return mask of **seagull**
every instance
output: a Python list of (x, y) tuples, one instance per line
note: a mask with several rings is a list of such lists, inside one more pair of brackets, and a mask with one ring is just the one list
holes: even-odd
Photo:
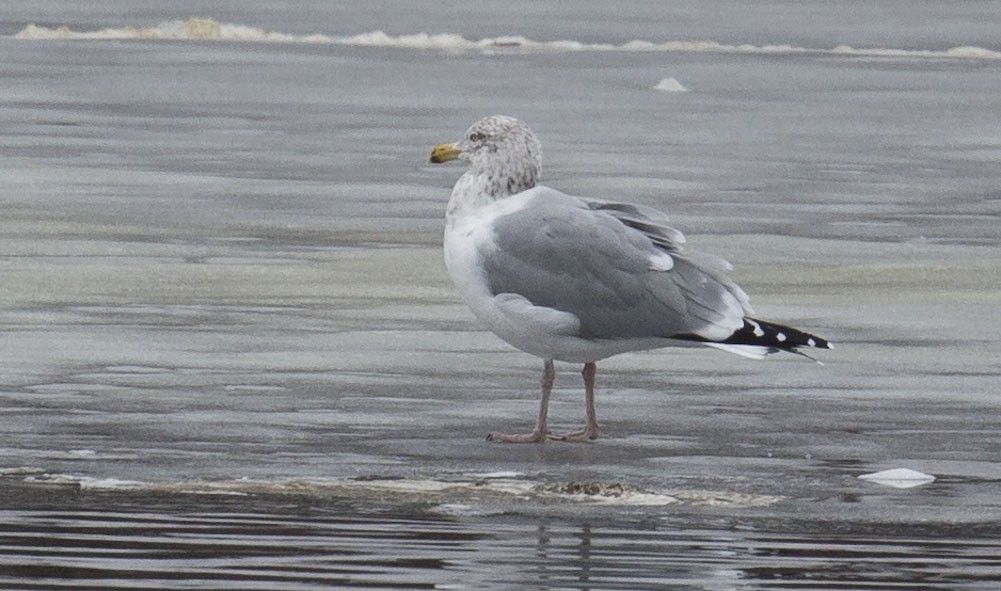
[[(572, 196), (538, 183), (541, 170), (541, 144), (527, 124), (511, 116), (493, 115), (477, 120), (458, 142), (437, 145), (430, 154), (432, 164), (460, 160), (470, 167), (455, 183), (447, 206), (443, 253), (447, 270), (463, 300), (482, 324), (510, 345), (544, 360), (540, 409), (533, 431), (522, 434), (489, 433), (487, 440), (509, 443), (540, 443), (549, 440), (588, 442), (600, 436), (594, 401), (596, 362), (624, 352), (701, 344), (757, 359), (778, 351), (798, 352), (800, 348), (831, 349), (828, 340), (787, 326), (755, 319), (746, 293), (726, 275), (732, 265), (717, 256), (683, 249), (684, 235), (668, 225), (665, 213), (640, 205)], [(555, 378), (554, 360), (583, 364), (586, 424), (580, 431), (556, 436), (547, 428), (548, 406)]]

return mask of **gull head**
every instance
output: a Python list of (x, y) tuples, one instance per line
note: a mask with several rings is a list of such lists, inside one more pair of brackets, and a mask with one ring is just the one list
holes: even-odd
[(433, 150), (429, 159), (433, 163), (441, 163), (457, 159), (467, 162), (483, 193), (497, 197), (514, 194), (534, 187), (541, 171), (541, 145), (527, 124), (515, 118), (503, 115), (491, 115), (476, 121), (466, 132), (464, 138), (457, 142), (438, 145)]

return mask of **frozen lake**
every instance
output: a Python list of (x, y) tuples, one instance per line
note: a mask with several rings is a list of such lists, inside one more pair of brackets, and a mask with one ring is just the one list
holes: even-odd
[[(0, 589), (315, 589), (995, 589), (1001, 577), (1001, 344), (1001, 48), (995, 35), (999, 12), (988, 3), (890, 2), (858, 10), (848, 3), (752, 3), (613, 6), (587, 2), (570, 16), (546, 3), (445, 3), (417, 12), (405, 4), (215, 2), (210, 13), (149, 3), (35, 2), (4, 9), (0, 22)], [(430, 147), (457, 138), (477, 117), (499, 111), (527, 120), (544, 143), (544, 182), (570, 193), (637, 202), (665, 209), (695, 248), (728, 258), (761, 317), (809, 329), (837, 344), (817, 365), (789, 355), (758, 363), (703, 348), (622, 355), (599, 364), (597, 403), (604, 436), (592, 445), (502, 446), (484, 441), (487, 431), (529, 429), (536, 411), (541, 362), (484, 333), (453, 291), (440, 256), (444, 206), (462, 167), (427, 164)], [(577, 429), (583, 414), (579, 368), (560, 364), (550, 417), (556, 432)], [(896, 488), (857, 478), (897, 467), (936, 477), (922, 486)], [(216, 38), (193, 38), (190, 16), (211, 17), (194, 28)]]

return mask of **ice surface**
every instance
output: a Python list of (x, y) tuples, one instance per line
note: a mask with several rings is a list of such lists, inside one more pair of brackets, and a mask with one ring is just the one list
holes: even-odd
[[(404, 475), (416, 462), (431, 479), (445, 472), (548, 474), (555, 480), (582, 481), (581, 465), (602, 478), (657, 489), (727, 489), (748, 480), (758, 493), (800, 499), (841, 485), (824, 460), (850, 458), (867, 466), (919, 450), (930, 469), (957, 458), (942, 449), (991, 447), (999, 283), (997, 172), (982, 164), (1001, 134), (995, 112), (1000, 89), (990, 61), (971, 68), (957, 61), (872, 62), (837, 56), (679, 55), (669, 71), (700, 91), (666, 103), (644, 82), (664, 78), (663, 57), (641, 52), (574, 52), (538, 59), (373, 52), (331, 44), (100, 44), (68, 44), (5, 39), (11, 64), (28, 64), (0, 92), (19, 99), (5, 106), (3, 189), (0, 375), (5, 422), (4, 464), (126, 480), (284, 476)], [(546, 182), (578, 194), (632, 200), (668, 210), (691, 247), (729, 258), (761, 316), (808, 327), (838, 344), (819, 367), (786, 358), (753, 365), (697, 349), (618, 357), (601, 368), (599, 403), (607, 436), (590, 451), (548, 446), (542, 453), (484, 447), (483, 433), (528, 422), (535, 403), (538, 361), (511, 350), (481, 330), (456, 298), (440, 259), (443, 203), (460, 169), (425, 165), (427, 147), (453, 138), (476, 114), (515, 111), (531, 122), (547, 146)], [(561, 368), (552, 414), (558, 427), (577, 428), (580, 395), (577, 369)], [(511, 90), (497, 97), (479, 87), (482, 71)], [(783, 476), (800, 468), (813, 475), (790, 490)], [(463, 107), (441, 110), (452, 96), (467, 96)], [(913, 413), (888, 423), (903, 400)], [(600, 117), (586, 122), (579, 115), (601, 104)], [(569, 74), (576, 59), (596, 67)], [(163, 85), (163, 68), (182, 73)], [(94, 450), (84, 461), (65, 450)]]
[[(0, 87), (0, 516), (0, 544), (25, 550), (0, 558), (0, 572), (25, 573), (0, 585), (30, 587), (46, 564), (88, 580), (161, 587), (171, 572), (206, 572), (203, 588), (345, 586), (336, 548), (363, 549), (360, 584), (510, 588), (661, 588), (666, 568), (683, 588), (769, 587), (779, 577), (790, 587), (915, 587), (933, 580), (945, 588), (996, 589), (998, 548), (1001, 346), (1001, 198), (1001, 75), (993, 4), (919, 1), (893, 12), (880, 3), (676, 2), (670, 19), (658, 3), (581, 2), (572, 16), (555, 3), (443, 3), (410, 10), (410, 3), (213, 2), (215, 24), (243, 23), (260, 32), (253, 41), (14, 39), (29, 22), (83, 33), (177, 20), (173, 3), (41, 0), (5, 5), (0, 24), (4, 82)], [(760, 317), (807, 328), (836, 342), (821, 367), (789, 356), (758, 363), (699, 348), (618, 356), (599, 366), (597, 405), (604, 436), (592, 445), (496, 446), (483, 440), (489, 430), (531, 428), (542, 362), (507, 347), (478, 326), (448, 283), (439, 252), (445, 202), (461, 168), (427, 165), (429, 147), (458, 137), (472, 119), (498, 111), (527, 119), (546, 146), (545, 183), (576, 194), (632, 201), (666, 210), (692, 248), (728, 258)], [(587, 489), (594, 483), (680, 499), (657, 507), (538, 497), (535, 502), (474, 500), (480, 480)], [(555, 430), (576, 430), (583, 416), (580, 368), (559, 365), (550, 418)], [(857, 478), (902, 463), (939, 477), (935, 485), (902, 491)], [(451, 482), (441, 489), (371, 492), (364, 482)], [(669, 74), (697, 92), (663, 95), (650, 88)], [(378, 29), (384, 46), (335, 42)], [(319, 32), (330, 42), (268, 42), (268, 31), (304, 40)], [(704, 46), (657, 49), (662, 40), (701, 40)], [(350, 495), (337, 496), (331, 482), (352, 482)], [(842, 47), (902, 49), (861, 55)], [(95, 552), (79, 546), (80, 535), (93, 536)], [(305, 580), (327, 564), (326, 581)], [(773, 503), (733, 502), (736, 494)]]

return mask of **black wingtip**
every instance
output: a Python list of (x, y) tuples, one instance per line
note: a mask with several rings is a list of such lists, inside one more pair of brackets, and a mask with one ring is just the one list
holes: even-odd
[(827, 339), (787, 326), (751, 318), (745, 318), (743, 327), (722, 342), (729, 344), (741, 344), (767, 346), (782, 350), (794, 352), (799, 348), (804, 347), (822, 349), (831, 349), (832, 345)]
[(675, 338), (705, 342), (714, 342), (727, 345), (748, 345), (765, 348), (773, 352), (778, 351), (785, 351), (799, 354), (814, 359), (798, 349), (803, 348), (832, 349), (833, 345), (826, 339), (791, 327), (748, 317), (744, 319), (744, 325), (725, 339), (720, 341), (711, 341), (694, 334), (677, 335)]

